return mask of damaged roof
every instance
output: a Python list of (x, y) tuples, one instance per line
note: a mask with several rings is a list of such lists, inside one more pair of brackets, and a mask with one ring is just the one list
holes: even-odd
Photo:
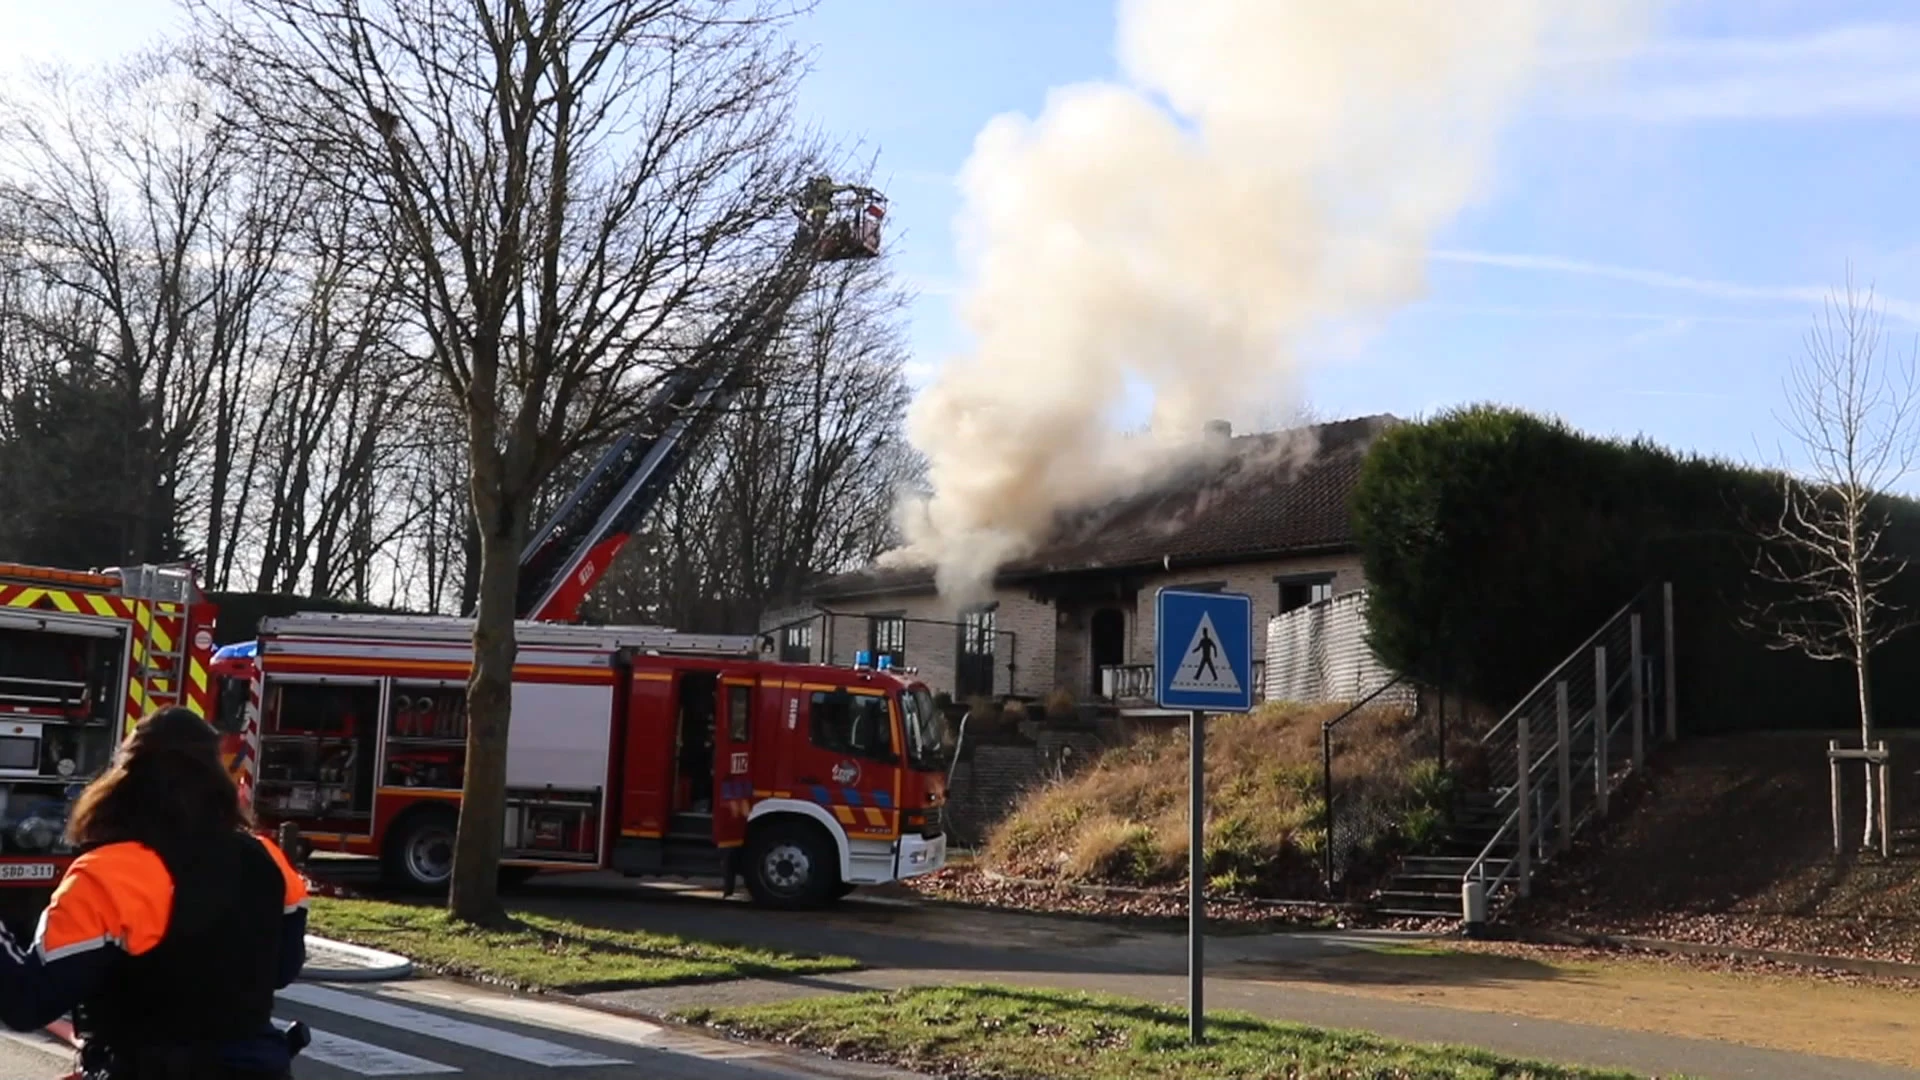
[[(1169, 557), (1190, 567), (1197, 563), (1226, 563), (1350, 548), (1356, 543), (1349, 507), (1366, 451), (1378, 435), (1401, 421), (1383, 414), (1276, 432), (1231, 437), (1227, 453), (1206, 464), (1188, 469), (1164, 485), (1064, 523), (1057, 537), (1032, 555), (1004, 565), (995, 578), (1002, 583), (1016, 583), (1054, 575), (1158, 567)], [(808, 591), (814, 598), (835, 598), (932, 589), (931, 568), (867, 569), (820, 580)]]

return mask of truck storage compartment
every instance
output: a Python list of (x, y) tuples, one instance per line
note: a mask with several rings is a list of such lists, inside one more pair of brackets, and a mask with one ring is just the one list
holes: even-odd
[(505, 855), (509, 857), (574, 862), (595, 863), (599, 856), (602, 794), (601, 789), (579, 790), (509, 788), (506, 795)]
[(383, 786), (457, 791), (463, 789), (468, 716), (465, 684), (449, 681), (396, 680), (392, 683), (386, 741)]
[[(0, 620), (0, 857), (71, 855), (64, 834), (71, 805), (89, 781), (106, 769), (118, 742), (128, 657), (125, 624), (106, 620), (49, 618), (8, 614)], [(42, 880), (49, 864), (0, 865), (0, 885)]]
[(370, 834), (381, 692), (378, 681), (289, 681), (271, 680), (262, 699), (261, 760), (255, 800), (260, 807), (315, 831)]

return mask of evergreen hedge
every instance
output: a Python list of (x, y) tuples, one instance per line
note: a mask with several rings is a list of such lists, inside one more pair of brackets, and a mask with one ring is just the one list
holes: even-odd
[[(1500, 407), (1473, 406), (1391, 429), (1376, 442), (1364, 464), (1353, 507), (1370, 589), (1369, 621), (1373, 647), (1387, 665), (1495, 708), (1508, 708), (1634, 594), (1669, 580), (1675, 586), (1677, 694), (1683, 730), (1690, 732), (1856, 726), (1852, 668), (1771, 649), (1764, 635), (1741, 622), (1770, 586), (1753, 575), (1757, 524), (1778, 520), (1778, 476), (1701, 457), (1683, 457), (1645, 441), (1620, 442), (1580, 435), (1559, 422)], [(1877, 724), (1919, 727), (1913, 714), (1920, 701), (1920, 629), (1885, 645), (1872, 656)], [(1920, 503), (1890, 500), (1889, 550), (1920, 554)], [(1920, 613), (1920, 566), (1903, 573), (1891, 590), (1894, 601)]]
[(221, 646), (255, 638), (261, 618), (284, 617), (306, 612), (365, 614), (411, 614), (405, 611), (369, 604), (289, 594), (250, 592), (209, 591), (208, 599), (217, 606), (218, 612), (215, 634), (216, 645)]

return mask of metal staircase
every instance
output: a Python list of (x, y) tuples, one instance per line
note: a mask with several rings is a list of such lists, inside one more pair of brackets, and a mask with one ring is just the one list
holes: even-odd
[(1583, 827), (1606, 816), (1610, 795), (1643, 764), (1649, 742), (1677, 737), (1673, 680), (1673, 613), (1671, 584), (1663, 584), (1636, 595), (1551, 671), (1480, 740), (1486, 786), (1458, 797), (1449, 841), (1438, 854), (1406, 858), (1375, 900), (1375, 910), (1385, 915), (1461, 919), (1470, 931), (1503, 912), (1516, 899), (1529, 894), (1535, 872), (1568, 849)]

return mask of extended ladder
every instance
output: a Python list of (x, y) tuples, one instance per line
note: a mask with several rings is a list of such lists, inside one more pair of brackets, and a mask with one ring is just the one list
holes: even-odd
[[(800, 230), (780, 265), (724, 333), (704, 346), (694, 360), (667, 377), (647, 408), (640, 424), (617, 440), (533, 538), (523, 553), (516, 609), (518, 618), (554, 622), (572, 622), (586, 593), (604, 573), (687, 457), (715, 422), (720, 408), (747, 383), (747, 374), (776, 338), (793, 304), (805, 290), (817, 262), (874, 257), (878, 250), (879, 194), (868, 189), (819, 181), (810, 186)], [(827, 230), (833, 199), (850, 192), (857, 199), (854, 219)]]

